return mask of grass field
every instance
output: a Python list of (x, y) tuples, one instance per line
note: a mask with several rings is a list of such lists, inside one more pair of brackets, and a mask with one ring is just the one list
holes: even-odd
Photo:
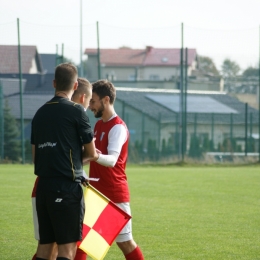
[[(136, 166), (130, 165), (127, 170), (131, 193), (131, 204), (133, 219), (133, 233), (136, 241), (142, 249), (146, 260), (173, 260), (177, 259), (194, 260), (226, 260), (231, 259), (238, 260), (249, 260), (260, 259), (260, 166), (234, 167), (212, 167), (142, 166)], [(31, 192), (34, 180), (33, 169), (32, 165), (0, 165), (0, 260), (30, 260), (35, 251), (36, 245), (33, 235), (31, 204)], [(114, 244), (109, 251), (105, 259), (112, 260), (125, 259)]]

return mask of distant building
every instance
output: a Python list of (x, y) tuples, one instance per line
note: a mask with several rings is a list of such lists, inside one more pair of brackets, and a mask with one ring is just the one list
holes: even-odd
[[(117, 92), (117, 96), (115, 106), (117, 112), (124, 120), (129, 128), (130, 136), (130, 146), (134, 146), (138, 142), (146, 152), (149, 147), (149, 142), (152, 140), (158, 150), (162, 150), (164, 141), (171, 144), (173, 148), (173, 152), (177, 155), (179, 146), (180, 134), (180, 110), (179, 99), (180, 95), (178, 90), (150, 89), (135, 89), (116, 86)], [(189, 150), (192, 136), (198, 136), (201, 146), (205, 140), (212, 140), (214, 145), (210, 150), (216, 150), (225, 140), (234, 139), (238, 141), (243, 151), (245, 148), (245, 104), (230, 96), (224, 93), (214, 92), (189, 91), (187, 98), (187, 124), (186, 149)], [(26, 138), (30, 138), (30, 124), (33, 117), (38, 108), (53, 97), (53, 93), (35, 91), (23, 94), (24, 113), (24, 117), (26, 129)], [(248, 137), (255, 137), (258, 133), (258, 111), (248, 106)], [(19, 94), (13, 95), (8, 98), (11, 111), (18, 121), (20, 117)], [(89, 110), (88, 113), (92, 127), (97, 120)], [(254, 141), (254, 151), (257, 151), (257, 145)]]
[[(179, 89), (180, 81), (180, 48), (155, 48), (151, 46), (148, 46), (144, 49), (133, 49), (125, 47), (117, 49), (100, 49), (100, 67), (98, 65), (98, 53), (97, 49), (85, 49), (85, 53), (87, 57), (86, 67), (87, 77), (90, 81), (96, 81), (98, 78), (98, 70), (100, 69), (101, 78), (106, 78), (114, 82), (123, 87), (169, 89)], [(220, 91), (220, 79), (214, 80), (210, 80), (209, 77), (198, 78), (194, 73), (198, 68), (197, 64), (198, 60), (196, 49), (188, 49), (188, 64), (187, 68), (188, 84), (188, 89), (193, 90), (207, 90)]]
[[(26, 79), (25, 91), (33, 89), (37, 87), (41, 87), (43, 83), (44, 79), (45, 72), (42, 66), (42, 63), (38, 52), (36, 46), (21, 46), (21, 68), (23, 79)], [(0, 45), (0, 78), (8, 78), (19, 79), (19, 67), (18, 50), (18, 46), (14, 45)]]

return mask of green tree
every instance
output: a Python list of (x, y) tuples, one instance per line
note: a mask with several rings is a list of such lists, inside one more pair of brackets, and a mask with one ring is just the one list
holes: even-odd
[(245, 70), (243, 71), (242, 75), (245, 77), (258, 77), (259, 75), (259, 69), (255, 67), (249, 66), (251, 67), (249, 67)]
[(203, 152), (207, 152), (210, 151), (212, 146), (211, 147), (211, 142), (208, 137), (205, 137), (203, 140), (202, 148)]
[(17, 124), (15, 119), (11, 113), (10, 108), (8, 104), (8, 102), (6, 99), (4, 110), (4, 157), (7, 159), (14, 161), (18, 161), (20, 156), (21, 146), (20, 148), (20, 143), (18, 139), (19, 135), (19, 132)]
[(32, 163), (32, 146), (30, 140), (26, 139), (28, 140), (25, 140), (25, 161), (29, 163)]
[(199, 56), (198, 60), (199, 64), (199, 70), (207, 74), (214, 76), (219, 76), (219, 71), (217, 69), (215, 64), (211, 58), (204, 56)]
[(151, 161), (157, 161), (158, 159), (158, 154), (159, 152), (156, 146), (156, 140), (149, 139), (148, 141), (147, 148), (148, 151), (147, 152), (148, 156)]
[(190, 142), (189, 156), (195, 158), (200, 158), (202, 157), (202, 153), (203, 151), (201, 147), (200, 146), (200, 141), (198, 137), (193, 134), (191, 137)]
[(222, 76), (225, 78), (235, 78), (238, 74), (240, 70), (240, 66), (235, 62), (230, 60), (231, 59), (225, 59), (223, 62), (222, 67), (221, 65), (222, 71)]

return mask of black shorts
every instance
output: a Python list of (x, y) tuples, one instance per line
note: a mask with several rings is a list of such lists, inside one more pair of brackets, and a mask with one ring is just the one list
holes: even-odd
[(39, 227), (40, 244), (47, 244), (55, 242), (58, 244), (63, 244), (81, 241), (82, 237), (82, 228), (84, 217), (85, 207), (82, 188), (80, 187), (77, 192), (69, 193), (46, 191), (37, 192), (36, 197), (36, 208), (38, 217)]

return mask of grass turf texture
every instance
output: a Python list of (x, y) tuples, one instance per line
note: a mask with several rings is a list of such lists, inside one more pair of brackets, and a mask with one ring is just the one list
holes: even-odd
[[(260, 258), (260, 166), (236, 167), (213, 167), (141, 166), (130, 165), (127, 170), (131, 193), (131, 204), (133, 219), (133, 230), (134, 238), (143, 251), (146, 259), (170, 260), (179, 259), (201, 260), (246, 259), (251, 260)], [(0, 165), (0, 246), (0, 260), (27, 260), (32, 258), (36, 248), (33, 232), (31, 205), (31, 192), (34, 181), (33, 169), (32, 165)], [(117, 246), (113, 245), (110, 249), (105, 259), (114, 260), (124, 259)]]

